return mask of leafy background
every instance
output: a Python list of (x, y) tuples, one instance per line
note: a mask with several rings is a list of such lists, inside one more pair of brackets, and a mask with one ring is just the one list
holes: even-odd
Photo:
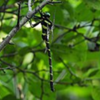
[[(100, 46), (100, 7), (100, 0), (61, 0), (62, 3), (58, 3), (51, 5), (52, 4), (45, 5), (42, 11), (45, 12), (50, 12), (51, 16), (50, 20), (54, 23), (54, 27), (53, 34), (50, 34), (50, 44), (51, 48), (53, 65), (54, 81), (55, 92), (51, 92), (49, 85), (49, 72), (48, 57), (46, 52), (45, 54), (45, 45), (41, 37), (42, 32), (40, 25), (32, 29), (28, 21), (17, 33), (12, 39), (8, 45), (0, 52), (0, 100), (57, 100), (99, 100), (100, 96), (99, 97), (100, 91), (100, 54), (99, 50)], [(18, 9), (15, 5), (18, 0), (0, 0), (0, 42), (8, 35), (12, 28), (16, 26), (17, 20), (17, 9)], [(22, 9), (21, 10), (21, 18), (27, 14), (28, 10), (27, 4), (27, 0), (25, 0), (21, 5)], [(42, 0), (34, 0), (36, 1), (32, 7), (33, 9), (40, 4)], [(37, 22), (37, 20), (32, 18), (32, 23)], [(9, 7), (4, 10), (3, 7), (5, 5)], [(39, 15), (39, 13), (35, 15)]]

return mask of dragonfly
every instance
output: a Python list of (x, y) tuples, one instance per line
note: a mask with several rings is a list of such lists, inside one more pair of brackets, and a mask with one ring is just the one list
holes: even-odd
[[(37, 17), (40, 21), (34, 24), (31, 24), (32, 27), (34, 27), (38, 25), (40, 23), (42, 27), (42, 38), (46, 45), (46, 50), (48, 53), (49, 66), (50, 76), (50, 85), (51, 91), (54, 91), (53, 80), (53, 76), (52, 63), (51, 53), (50, 49), (49, 38), (49, 34), (51, 29), (52, 31), (52, 26), (53, 26), (52, 22), (50, 20), (50, 13), (46, 12), (44, 13), (39, 11), (40, 15), (40, 17)], [(35, 17), (36, 17), (36, 16), (35, 15)]]
[[(49, 20), (50, 18), (50, 13), (47, 12), (43, 13), (40, 11), (39, 10), (40, 16), (41, 17), (36, 16), (33, 17), (35, 18), (36, 17), (37, 20), (37, 17), (40, 21), (34, 24), (32, 24), (30, 23), (32, 27), (34, 27), (38, 25), (40, 22), (42, 26), (42, 38), (44, 42), (45, 40), (46, 48), (47, 53), (48, 51), (49, 64), (50, 78), (50, 87), (52, 91), (54, 91), (53, 80), (53, 74), (52, 65), (52, 61), (50, 47), (49, 40), (49, 36), (50, 30), (53, 30), (53, 25), (51, 21)], [(19, 2), (18, 4), (18, 18), (16, 27), (19, 28), (19, 26), (20, 12), (21, 6)]]

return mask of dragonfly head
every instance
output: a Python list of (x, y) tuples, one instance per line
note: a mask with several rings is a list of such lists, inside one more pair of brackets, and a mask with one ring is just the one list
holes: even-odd
[(45, 11), (44, 15), (46, 18), (50, 18), (50, 13), (46, 12)]

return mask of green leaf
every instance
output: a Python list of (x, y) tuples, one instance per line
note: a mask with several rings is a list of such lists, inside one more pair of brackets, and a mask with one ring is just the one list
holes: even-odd
[(88, 5), (89, 6), (93, 8), (93, 9), (100, 10), (100, 0), (84, 0)]
[(22, 56), (26, 54), (30, 51), (30, 47), (26, 46), (26, 47), (21, 48), (18, 53), (18, 54)]
[(85, 74), (86, 77), (92, 77), (96, 75), (99, 70), (98, 68), (92, 68), (88, 70)]
[(14, 95), (10, 94), (11, 95), (8, 95), (1, 100), (20, 100), (22, 99), (17, 99)]
[(92, 12), (85, 3), (81, 3), (80, 6), (79, 4), (75, 10), (76, 12), (75, 11), (75, 16), (76, 20), (80, 22), (83, 21), (89, 21), (93, 19), (93, 13)]
[(92, 89), (92, 94), (93, 100), (100, 100), (100, 87), (98, 86), (94, 86)]
[(9, 94), (11, 92), (7, 90), (7, 88), (1, 85), (0, 86), (0, 91), (1, 89), (0, 94), (0, 98), (2, 98)]
[(34, 80), (36, 82), (31, 81), (31, 84), (29, 85), (29, 89), (32, 94), (37, 97), (39, 97), (41, 93), (41, 84), (39, 80), (38, 81)]

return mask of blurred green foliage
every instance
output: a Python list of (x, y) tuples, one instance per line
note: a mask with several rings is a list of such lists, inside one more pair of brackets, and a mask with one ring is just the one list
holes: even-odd
[[(46, 52), (45, 54), (45, 45), (41, 37), (42, 32), (40, 25), (32, 29), (28, 21), (16, 34), (12, 39), (10, 44), (7, 45), (0, 53), (0, 100), (99, 100), (100, 96), (99, 97), (100, 91), (100, 35), (100, 0), (61, 0), (61, 3), (49, 4), (44, 6), (42, 10), (44, 12), (50, 12), (51, 16), (50, 20), (55, 23), (54, 27), (53, 34), (50, 34), (50, 44), (51, 48), (53, 65), (54, 81), (55, 92), (51, 92), (49, 84), (49, 72), (48, 57)], [(16, 24), (17, 22), (17, 9), (18, 9), (15, 5), (18, 0), (1, 0), (0, 3), (0, 43), (5, 38)], [(27, 14), (28, 10), (27, 4), (27, 0), (21, 4), (22, 8), (21, 11), (21, 16), (20, 20)], [(32, 9), (33, 9), (40, 4), (42, 0), (34, 0), (37, 1), (33, 4)], [(5, 6), (5, 10), (2, 8), (6, 5), (8, 8), (7, 10)], [(34, 24), (37, 20), (32, 18)], [(39, 15), (39, 13), (35, 15)], [(55, 0), (53, 1), (59, 1)]]

